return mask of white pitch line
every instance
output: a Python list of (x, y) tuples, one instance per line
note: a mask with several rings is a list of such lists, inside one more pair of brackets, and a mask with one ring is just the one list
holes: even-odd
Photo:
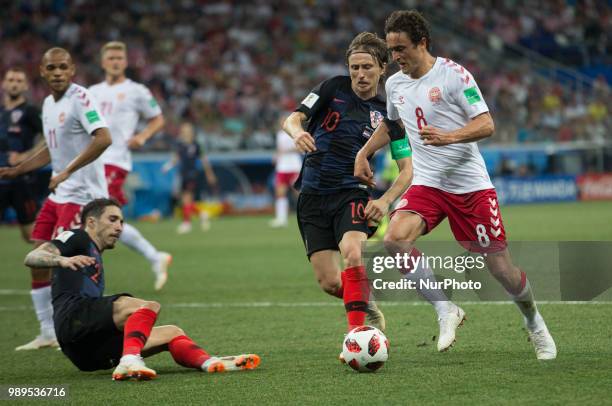
[(30, 295), (30, 290), (18, 289), (0, 289), (0, 295)]

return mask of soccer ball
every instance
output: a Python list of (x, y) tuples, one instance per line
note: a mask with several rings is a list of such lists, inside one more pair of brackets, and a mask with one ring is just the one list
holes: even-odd
[(369, 326), (360, 326), (350, 331), (345, 337), (342, 346), (342, 354), (345, 361), (350, 367), (359, 372), (374, 372), (383, 366), (384, 362), (388, 360), (389, 345), (389, 341), (381, 331), (376, 328)]

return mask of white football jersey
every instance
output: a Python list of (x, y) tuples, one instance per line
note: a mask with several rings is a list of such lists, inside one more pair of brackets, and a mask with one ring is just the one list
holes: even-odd
[(131, 152), (127, 144), (130, 138), (135, 135), (136, 129), (140, 118), (147, 120), (151, 119), (161, 114), (161, 109), (149, 89), (141, 84), (127, 79), (120, 83), (110, 85), (105, 81), (90, 87), (89, 89), (98, 101), (103, 116), (107, 120), (113, 141), (112, 145), (102, 154), (102, 159), (105, 164), (111, 164), (128, 171), (132, 170), (132, 163)]
[(276, 165), (276, 172), (283, 173), (294, 173), (300, 171), (302, 163), (302, 157), (300, 153), (296, 151), (296, 148), (293, 140), (284, 130), (279, 130), (276, 135), (277, 156)]
[(443, 146), (426, 146), (420, 138), (418, 130), (427, 125), (446, 131), (453, 131), (463, 127), (473, 118), (489, 110), (473, 77), (466, 69), (450, 60), (437, 57), (431, 70), (419, 79), (414, 79), (400, 71), (390, 77), (386, 82), (387, 106), (388, 118), (392, 120), (401, 119), (407, 131), (413, 152), (414, 178), (412, 184), (429, 186), (452, 193), (459, 194), (493, 188), (483, 159), (476, 142), (454, 144)]
[[(101, 115), (96, 101), (85, 87), (72, 83), (60, 100), (55, 101), (54, 97), (50, 95), (44, 100), (42, 112), (44, 136), (51, 156), (51, 163), (54, 176), (64, 170), (92, 141), (92, 134), (97, 128), (107, 127), (105, 120)], [(67, 180), (61, 183), (49, 198), (56, 203), (74, 203), (83, 205), (96, 198), (108, 197), (107, 188), (103, 165), (101, 159), (97, 159), (73, 173)]]

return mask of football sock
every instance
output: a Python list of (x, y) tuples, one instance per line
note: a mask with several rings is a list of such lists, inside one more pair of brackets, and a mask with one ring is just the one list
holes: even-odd
[(364, 265), (346, 268), (344, 272), (344, 282), (343, 287), (344, 293), (343, 297), (346, 311), (349, 331), (356, 327), (364, 325), (370, 290), (367, 276)]
[(56, 338), (53, 321), (53, 312), (50, 281), (42, 282), (38, 282), (32, 281), (32, 289), (30, 293), (38, 321), (40, 325), (40, 332), (43, 337), (48, 338)]
[(183, 204), (182, 208), (183, 222), (185, 222), (189, 223), (191, 221), (191, 217), (194, 211), (195, 207), (194, 203), (190, 203), (188, 204)]
[(176, 363), (184, 367), (200, 369), (206, 360), (210, 359), (210, 355), (196, 344), (188, 337), (183, 335), (174, 338), (168, 343), (168, 347), (171, 354)]
[(123, 355), (140, 355), (142, 349), (145, 345), (157, 318), (157, 313), (147, 308), (141, 308), (129, 316), (125, 323), (124, 330)]
[(431, 303), (439, 316), (443, 315), (449, 311), (452, 304), (442, 289), (425, 288), (421, 288), (420, 280), (425, 280), (430, 281), (429, 286), (435, 286), (433, 283), (437, 281), (431, 269), (423, 262), (425, 257), (422, 254), (417, 248), (413, 248), (410, 254), (409, 265), (409, 269), (401, 270), (401, 271), (406, 279), (414, 281), (416, 283), (417, 291), (424, 299)]
[(536, 303), (535, 303), (529, 281), (526, 277), (525, 273), (521, 271), (520, 293), (516, 294), (509, 293), (515, 303), (523, 315), (524, 316), (527, 327), (531, 330), (535, 329), (542, 320), (542, 318), (537, 309)]
[(137, 229), (129, 224), (124, 223), (123, 230), (120, 237), (120, 240), (129, 247), (144, 256), (150, 263), (154, 264), (158, 259), (158, 251), (149, 241), (145, 239)]
[(276, 219), (281, 222), (287, 222), (288, 218), (289, 205), (289, 201), (287, 197), (283, 197), (281, 198), (277, 198), (275, 201), (275, 211)]

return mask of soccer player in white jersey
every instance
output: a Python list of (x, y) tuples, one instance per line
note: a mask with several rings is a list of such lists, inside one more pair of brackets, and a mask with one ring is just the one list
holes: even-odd
[[(126, 77), (125, 72), (127, 65), (127, 48), (123, 42), (113, 41), (105, 44), (101, 50), (102, 67), (105, 72), (105, 81), (90, 87), (90, 91), (98, 100), (102, 114), (109, 124), (110, 131), (114, 142), (102, 156), (110, 196), (124, 205), (128, 202), (123, 190), (123, 185), (128, 174), (132, 169), (131, 150), (140, 148), (150, 138), (164, 126), (164, 120), (161, 109), (149, 90), (145, 86)], [(156, 278), (155, 289), (160, 290), (167, 281), (167, 270), (172, 260), (171, 254), (157, 250), (135, 227), (126, 223), (120, 240), (128, 246), (143, 255), (151, 264)], [(148, 122), (141, 132), (136, 133), (138, 122), (142, 118)]]
[[(46, 143), (32, 153), (30, 157), (15, 167), (0, 168), (0, 177), (11, 178), (24, 174), (51, 163), (53, 172), (49, 187), (51, 193), (44, 203), (35, 221), (32, 238), (37, 246), (53, 239), (62, 232), (79, 226), (81, 208), (91, 200), (108, 196), (107, 187), (102, 161), (97, 159), (112, 142), (106, 123), (100, 113), (96, 101), (87, 89), (72, 82), (75, 71), (75, 66), (69, 53), (61, 48), (51, 48), (44, 54), (40, 67), (40, 74), (51, 89), (51, 94), (44, 100), (42, 112), (43, 130)], [(50, 270), (46, 268), (31, 268), (32, 282), (32, 298), (42, 333), (32, 341), (15, 349), (17, 350), (30, 350), (45, 347), (58, 347), (53, 322), (53, 309), (51, 303), (51, 291)]]
[[(487, 254), (485, 258), (488, 269), (514, 300), (522, 314), (538, 359), (555, 359), (557, 352), (554, 341), (534, 301), (529, 282), (523, 272), (513, 264), (507, 248), (504, 228), (496, 194), (476, 142), (494, 134), (494, 124), (486, 103), (472, 75), (463, 67), (448, 59), (432, 56), (429, 51), (431, 44), (428, 23), (417, 11), (394, 11), (386, 21), (385, 30), (387, 44), (394, 61), (398, 63), (401, 70), (389, 78), (386, 83), (388, 121), (379, 127), (356, 157), (355, 175), (372, 183), (373, 175), (365, 158), (388, 142), (388, 132), (395, 126), (406, 128), (413, 151), (414, 179), (394, 211), (385, 238), (386, 246), (393, 250), (406, 249), (419, 237), (429, 232), (447, 217), (456, 240), (468, 250)], [(388, 201), (372, 201), (365, 212), (372, 218), (378, 219), (388, 212)], [(456, 314), (454, 324), (465, 315), (460, 308), (449, 302), (442, 314)]]
[(302, 157), (295, 145), (293, 139), (282, 129), (276, 133), (276, 143), (275, 184), (275, 218), (270, 222), (270, 226), (274, 228), (287, 226), (288, 222), (289, 205), (288, 192), (293, 190), (293, 184), (299, 175), (302, 163)]

